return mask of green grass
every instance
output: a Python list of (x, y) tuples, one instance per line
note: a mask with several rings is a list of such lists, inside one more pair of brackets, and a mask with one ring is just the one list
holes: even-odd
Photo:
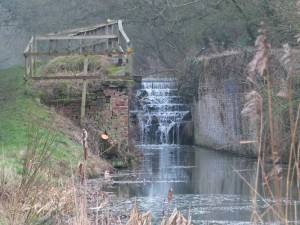
[[(39, 62), (39, 66), (37, 70), (37, 73), (41, 75), (56, 74), (62, 72), (72, 72), (76, 73), (81, 72), (84, 70), (84, 64), (85, 56), (79, 55), (73, 55), (69, 56), (60, 56), (53, 59), (46, 63)], [(89, 72), (93, 72), (102, 69), (104, 69), (110, 65), (111, 63), (108, 57), (100, 55), (101, 56), (89, 56), (87, 57), (88, 61), (88, 70)]]
[(116, 75), (118, 73), (123, 72), (125, 71), (125, 67), (118, 67), (115, 65), (110, 65), (107, 69), (108, 76), (109, 75)]
[(47, 107), (36, 101), (33, 93), (30, 89), (26, 87), (23, 77), (24, 69), (20, 66), (15, 66), (15, 67), (0, 70), (0, 165), (2, 164), (12, 166), (18, 170), (21, 166), (21, 156), (20, 152), (26, 148), (28, 140), (28, 132), (32, 132), (33, 127), (32, 124), (35, 124), (35, 129), (39, 129), (47, 134), (57, 136), (56, 140), (58, 146), (53, 155), (53, 159), (57, 160), (58, 164), (73, 164), (78, 162), (79, 156), (81, 151), (81, 146), (64, 135), (63, 126), (56, 129), (53, 125), (52, 118), (55, 116), (53, 111)]

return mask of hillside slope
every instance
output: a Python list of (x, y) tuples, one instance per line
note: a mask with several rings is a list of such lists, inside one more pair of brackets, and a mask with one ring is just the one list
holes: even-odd
[(22, 151), (26, 149), (29, 140), (29, 136), (33, 133), (39, 132), (45, 136), (55, 136), (55, 143), (57, 146), (53, 154), (53, 159), (56, 164), (60, 165), (59, 170), (62, 167), (71, 168), (70, 164), (78, 163), (82, 150), (80, 143), (81, 132), (79, 128), (74, 125), (67, 119), (60, 116), (51, 109), (41, 104), (38, 99), (35, 98), (29, 89), (26, 89), (26, 85), (23, 79), (23, 67), (11, 67), (13, 68), (0, 70), (0, 153), (2, 157), (0, 161), (0, 166), (4, 163), (11, 166), (17, 170), (21, 169), (21, 161)]

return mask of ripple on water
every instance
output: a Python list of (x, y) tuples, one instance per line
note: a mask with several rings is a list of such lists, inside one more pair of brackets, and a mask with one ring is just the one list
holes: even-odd
[[(185, 217), (187, 217), (189, 209), (192, 216), (193, 224), (203, 224), (209, 222), (219, 224), (249, 224), (252, 211), (251, 203), (251, 199), (243, 196), (227, 195), (199, 195), (189, 194), (187, 195), (174, 195), (171, 204), (168, 204), (161, 196), (147, 197), (138, 197), (137, 200), (141, 212), (145, 212), (151, 210), (153, 223), (156, 224), (161, 220), (163, 214), (171, 214), (175, 206)], [(124, 199), (120, 200), (119, 197), (111, 207), (110, 211), (117, 214), (121, 211), (125, 211), (132, 208), (135, 200), (135, 198)]]
[[(170, 215), (175, 207), (187, 218), (189, 211), (191, 212), (193, 224), (217, 224), (228, 225), (232, 224), (237, 225), (251, 224), (252, 202), (249, 197), (234, 195), (198, 195), (191, 194), (187, 195), (174, 195), (170, 205), (163, 199), (159, 196), (155, 197), (141, 197), (137, 198), (139, 208), (142, 213), (151, 210), (153, 224), (158, 224), (163, 216), (167, 214)], [(130, 198), (128, 199), (118, 199), (116, 204), (111, 207), (110, 211), (117, 214), (132, 208), (135, 200), (135, 198)], [(261, 203), (260, 208), (264, 208), (267, 206)], [(300, 205), (300, 200), (295, 204)], [(273, 201), (266, 200), (271, 204)]]
[[(186, 146), (179, 146), (161, 145), (159, 146), (139, 146), (144, 156), (139, 169), (136, 171), (127, 171), (124, 173), (114, 175), (112, 186), (107, 190), (115, 192), (118, 197), (112, 199), (112, 204), (109, 210), (116, 215), (127, 214), (132, 208), (135, 200), (134, 196), (138, 196), (137, 200), (142, 213), (151, 210), (153, 224), (159, 224), (164, 213), (171, 214), (175, 206), (186, 218), (190, 208), (193, 224), (250, 224), (252, 212), (252, 203), (251, 190), (247, 184), (241, 179), (240, 174), (250, 183), (254, 181), (256, 164), (254, 160), (230, 155), (221, 154), (217, 152)], [(258, 198), (257, 205), (262, 214), (269, 205), (273, 206), (277, 203), (271, 199), (267, 199), (263, 200)], [(167, 205), (166, 200), (169, 187), (173, 187), (173, 196), (172, 205)], [(286, 205), (297, 206), (299, 215), (300, 202), (292, 200), (286, 201), (282, 200), (282, 205)], [(295, 217), (291, 214), (291, 218)]]

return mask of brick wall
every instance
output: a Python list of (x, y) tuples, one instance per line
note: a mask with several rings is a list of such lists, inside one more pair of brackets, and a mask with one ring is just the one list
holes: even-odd
[(128, 129), (129, 125), (128, 118), (128, 95), (130, 91), (130, 86), (124, 82), (123, 84), (115, 85), (111, 84), (102, 86), (102, 89), (99, 91), (89, 95), (87, 102), (87, 117), (91, 118), (98, 122), (99, 126), (102, 131), (106, 131), (109, 136), (114, 139), (122, 141), (128, 142)]
[[(92, 121), (98, 128), (100, 130), (107, 133), (109, 137), (115, 140), (122, 141), (128, 144), (128, 129), (129, 125), (128, 116), (128, 97), (131, 92), (131, 82), (126, 80), (108, 80), (100, 82), (96, 81), (88, 82), (87, 90), (86, 113), (85, 117), (88, 122)], [(72, 97), (62, 94), (59, 96), (52, 97), (48, 104), (54, 107), (64, 115), (69, 118), (77, 124), (80, 124), (81, 104), (81, 87), (77, 85), (77, 90), (76, 94), (73, 93)], [(67, 93), (69, 91), (63, 91), (63, 93)]]

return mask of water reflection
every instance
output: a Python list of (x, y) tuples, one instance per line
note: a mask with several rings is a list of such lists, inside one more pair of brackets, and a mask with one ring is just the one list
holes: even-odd
[(241, 179), (241, 175), (247, 180), (251, 182), (254, 179), (255, 173), (256, 164), (254, 160), (235, 156), (222, 154), (207, 150), (203, 150), (197, 149), (195, 152), (195, 164), (197, 167), (193, 172), (192, 182), (193, 192), (195, 194), (223, 194), (246, 195), (250, 195), (250, 191), (248, 185)]
[[(118, 174), (113, 177), (114, 181), (112, 187), (107, 187), (106, 190), (115, 192), (119, 198), (115, 210), (119, 211), (121, 207), (128, 208), (133, 202), (136, 195), (143, 211), (151, 210), (152, 214), (155, 219), (161, 218), (163, 213), (176, 207), (181, 211), (187, 214), (188, 209), (190, 206), (194, 224), (200, 224), (208, 221), (223, 224), (245, 224), (249, 223), (252, 211), (251, 192), (250, 188), (243, 180), (241, 176), (254, 186), (256, 166), (256, 160), (223, 154), (215, 151), (188, 146), (160, 146), (139, 146), (144, 156), (140, 168), (135, 172), (128, 171)], [(166, 202), (167, 194), (170, 187), (173, 187), (173, 199), (171, 207)], [(259, 199), (260, 208), (265, 208), (266, 204)], [(299, 201), (291, 203), (294, 204), (300, 205)]]
[(138, 196), (146, 196), (151, 197), (159, 195), (165, 196), (171, 186), (176, 194), (226, 194), (249, 195), (249, 188), (242, 180), (240, 176), (237, 172), (238, 171), (248, 180), (253, 179), (255, 167), (255, 161), (251, 159), (247, 159), (229, 155), (221, 154), (214, 151), (187, 146), (159, 146), (140, 146), (144, 156), (144, 160), (141, 165), (139, 170), (135, 173), (117, 174), (114, 179), (116, 184), (123, 193), (125, 189), (129, 197)]

